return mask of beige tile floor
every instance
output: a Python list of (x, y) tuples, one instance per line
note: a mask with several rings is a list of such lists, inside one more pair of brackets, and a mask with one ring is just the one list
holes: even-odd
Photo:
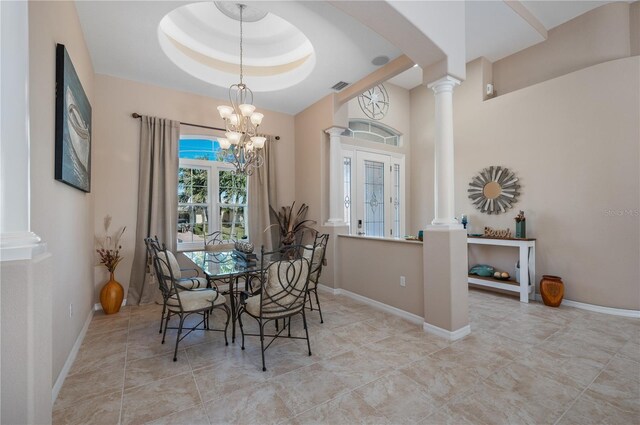
[[(345, 297), (321, 294), (325, 323), (321, 325), (316, 311), (309, 313), (312, 356), (307, 356), (305, 340), (279, 340), (266, 352), (268, 372), (262, 372), (258, 338), (248, 338), (243, 352), (238, 341), (226, 347), (221, 333), (196, 331), (181, 342), (177, 363), (172, 361), (173, 337), (163, 346), (158, 332), (159, 306), (130, 307), (113, 316), (96, 315), (54, 406), (53, 424), (271, 424), (353, 424), (640, 424), (640, 321), (567, 308), (551, 309), (538, 303), (522, 304), (515, 299), (488, 292), (470, 291), (471, 335), (452, 344), (423, 332), (420, 327)], [(303, 332), (300, 320), (291, 324), (295, 333)]]

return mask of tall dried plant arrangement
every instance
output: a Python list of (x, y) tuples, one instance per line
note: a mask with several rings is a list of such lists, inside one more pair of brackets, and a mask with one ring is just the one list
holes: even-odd
[(104, 230), (104, 235), (99, 236), (95, 236), (96, 249), (98, 260), (98, 264), (103, 265), (110, 273), (114, 273), (117, 266), (122, 260), (123, 258), (120, 252), (122, 248), (120, 240), (126, 229), (126, 226), (112, 234), (109, 233), (109, 229), (111, 224), (112, 218), (110, 215), (106, 215), (103, 222)]
[(295, 242), (297, 234), (307, 229), (313, 229), (308, 225), (317, 223), (313, 220), (309, 220), (305, 219), (309, 207), (304, 203), (299, 207), (298, 211), (294, 215), (295, 205), (295, 200), (291, 206), (285, 206), (281, 207), (280, 211), (276, 212), (274, 208), (270, 206), (270, 210), (277, 219), (277, 223), (267, 227), (265, 231), (274, 226), (278, 226), (279, 228), (282, 245), (290, 245)]

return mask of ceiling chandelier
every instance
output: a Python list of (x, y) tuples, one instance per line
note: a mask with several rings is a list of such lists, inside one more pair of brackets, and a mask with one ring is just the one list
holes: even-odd
[(216, 107), (225, 123), (225, 138), (217, 139), (223, 151), (224, 158), (235, 166), (235, 173), (245, 175), (251, 175), (255, 169), (263, 165), (264, 160), (261, 152), (267, 138), (258, 135), (257, 131), (263, 119), (263, 114), (255, 111), (253, 103), (253, 93), (243, 82), (243, 11), (247, 6), (243, 4), (237, 4), (239, 9), (240, 25), (240, 83), (231, 85), (229, 89), (229, 99), (232, 106), (224, 105)]

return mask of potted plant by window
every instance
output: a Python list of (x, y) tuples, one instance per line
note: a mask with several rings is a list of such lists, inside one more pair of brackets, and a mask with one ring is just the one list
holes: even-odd
[(116, 268), (123, 258), (120, 252), (122, 248), (120, 244), (120, 239), (125, 231), (126, 227), (114, 233), (113, 235), (109, 234), (109, 228), (112, 220), (111, 216), (107, 215), (104, 220), (104, 235), (95, 237), (97, 249), (96, 250), (99, 264), (103, 265), (110, 273), (110, 279), (103, 287), (100, 293), (100, 303), (105, 314), (111, 314), (119, 312), (124, 296), (124, 291), (122, 286), (115, 279), (114, 275)]

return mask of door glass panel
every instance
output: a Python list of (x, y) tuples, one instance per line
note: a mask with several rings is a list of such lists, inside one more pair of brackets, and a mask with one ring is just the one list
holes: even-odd
[(400, 215), (401, 211), (400, 206), (401, 199), (400, 198), (400, 164), (393, 164), (393, 174), (392, 176), (393, 186), (392, 190), (393, 194), (393, 202), (392, 206), (393, 210), (393, 236), (398, 237), (402, 236), (400, 232), (401, 225), (400, 227), (401, 220)]
[(385, 215), (384, 200), (384, 174), (385, 168), (383, 162), (364, 160), (365, 171), (364, 192), (364, 231), (367, 236), (384, 236), (384, 219)]
[(352, 197), (351, 190), (351, 157), (344, 157), (343, 165), (344, 169), (344, 221), (350, 225), (351, 217), (351, 201)]

